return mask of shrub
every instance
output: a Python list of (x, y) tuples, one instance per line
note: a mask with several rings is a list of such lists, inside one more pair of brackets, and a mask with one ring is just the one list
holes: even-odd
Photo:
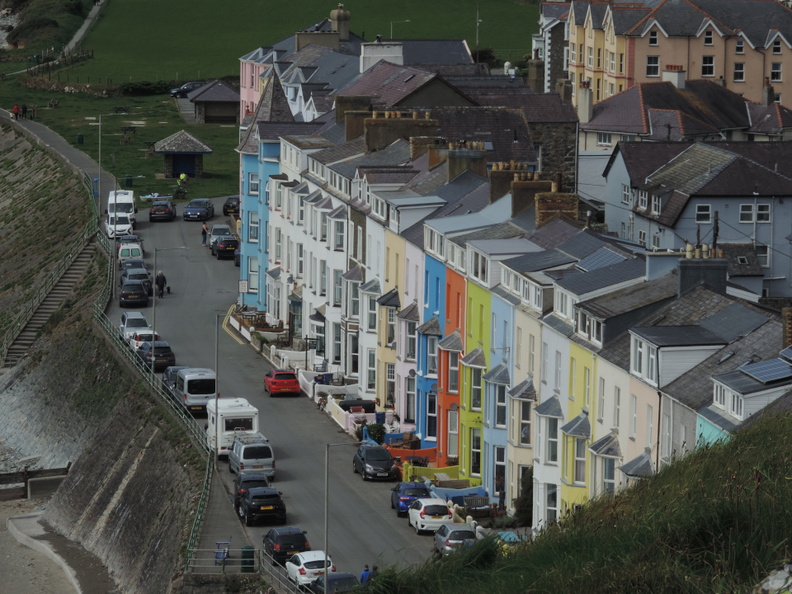
[(368, 433), (371, 438), (379, 444), (382, 444), (384, 440), (384, 436), (386, 432), (383, 424), (379, 423), (374, 423), (367, 426)]
[(157, 81), (143, 81), (122, 83), (120, 86), (122, 94), (126, 96), (145, 96), (165, 94), (169, 93), (173, 87), (171, 82), (159, 80)]
[(521, 482), (520, 496), (514, 500), (515, 513), (514, 517), (520, 526), (532, 526), (533, 496), (533, 467), (529, 467), (522, 475)]

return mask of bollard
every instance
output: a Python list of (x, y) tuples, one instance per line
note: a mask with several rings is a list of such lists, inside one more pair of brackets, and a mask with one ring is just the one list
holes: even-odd
[(77, 136), (77, 145), (83, 145), (84, 143), (84, 136), (82, 133), (78, 133)]

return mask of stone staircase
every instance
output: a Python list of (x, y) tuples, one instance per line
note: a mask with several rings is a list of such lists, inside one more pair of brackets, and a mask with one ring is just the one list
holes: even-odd
[(94, 257), (97, 245), (92, 240), (77, 256), (33, 314), (20, 333), (9, 347), (2, 367), (13, 367), (25, 356), (54, 312), (58, 310), (66, 300), (72, 296), (75, 288), (84, 276)]

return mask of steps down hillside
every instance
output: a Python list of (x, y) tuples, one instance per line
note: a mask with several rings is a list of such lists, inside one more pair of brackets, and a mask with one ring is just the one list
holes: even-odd
[(33, 314), (31, 318), (10, 346), (2, 367), (11, 367), (17, 364), (27, 353), (40, 334), (42, 329), (52, 316), (69, 298), (73, 297), (75, 288), (85, 275), (94, 258), (96, 247), (95, 242), (90, 242), (75, 259)]

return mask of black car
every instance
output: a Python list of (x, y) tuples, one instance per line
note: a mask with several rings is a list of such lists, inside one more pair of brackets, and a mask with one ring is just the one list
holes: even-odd
[(242, 496), (238, 510), (238, 514), (241, 520), (243, 520), (247, 526), (251, 526), (259, 520), (267, 518), (273, 519), (285, 524), (287, 515), (285, 503), (283, 502), (280, 491), (270, 487), (254, 487), (248, 489), (246, 493)]
[(214, 206), (210, 199), (193, 199), (183, 208), (183, 219), (186, 221), (190, 220), (203, 221), (211, 219), (214, 215)]
[(287, 526), (285, 527), (273, 528), (266, 533), (263, 538), (263, 547), (265, 552), (271, 556), (273, 560), (273, 564), (278, 563), (283, 564), (287, 558), (294, 554), (310, 550), (311, 548), (306, 536), (307, 532), (303, 531), (297, 527)]
[(172, 97), (177, 98), (186, 98), (189, 93), (196, 89), (202, 87), (207, 83), (204, 81), (191, 81), (184, 84), (177, 88), (171, 89), (170, 93)]
[(149, 221), (173, 221), (176, 216), (176, 208), (170, 200), (159, 199), (153, 201), (149, 210)]
[[(358, 578), (354, 574), (341, 572), (327, 574), (327, 587), (326, 591), (329, 593), (339, 594), (345, 592), (349, 592), (356, 588), (359, 584)], [(324, 574), (311, 582), (308, 586), (308, 591), (317, 594), (324, 594), (325, 591)]]
[(240, 200), (239, 196), (229, 196), (226, 200), (223, 206), (223, 213), (225, 216), (236, 215), (238, 216), (240, 212)]
[(388, 450), (382, 446), (361, 445), (356, 451), (353, 457), (353, 471), (362, 475), (363, 480), (372, 479), (389, 480), (397, 478), (397, 470), (395, 466), (393, 458)]
[(119, 294), (119, 306), (122, 307), (137, 305), (138, 306), (148, 306), (149, 300), (148, 292), (142, 280), (131, 279), (122, 284)]
[(234, 253), (239, 244), (238, 240), (232, 236), (220, 236), (211, 246), (211, 254), (215, 256), (218, 260), (222, 258), (230, 259), (234, 257)]
[(233, 485), (233, 497), (234, 495), (233, 505), (235, 512), (239, 514), (240, 502), (250, 488), (267, 487), (271, 484), (265, 474), (258, 472), (239, 472), (237, 475)]
[(159, 372), (163, 371), (168, 367), (176, 364), (175, 356), (169, 344), (165, 341), (155, 341), (154, 343), (150, 342), (144, 342), (137, 350), (137, 355), (147, 367), (152, 367), (152, 352), (154, 360), (153, 367), (155, 372)]
[(147, 296), (151, 297), (153, 294), (153, 285), (149, 274), (147, 270), (143, 268), (129, 268), (122, 270), (119, 283), (122, 286), (130, 280), (140, 280), (146, 290)]

